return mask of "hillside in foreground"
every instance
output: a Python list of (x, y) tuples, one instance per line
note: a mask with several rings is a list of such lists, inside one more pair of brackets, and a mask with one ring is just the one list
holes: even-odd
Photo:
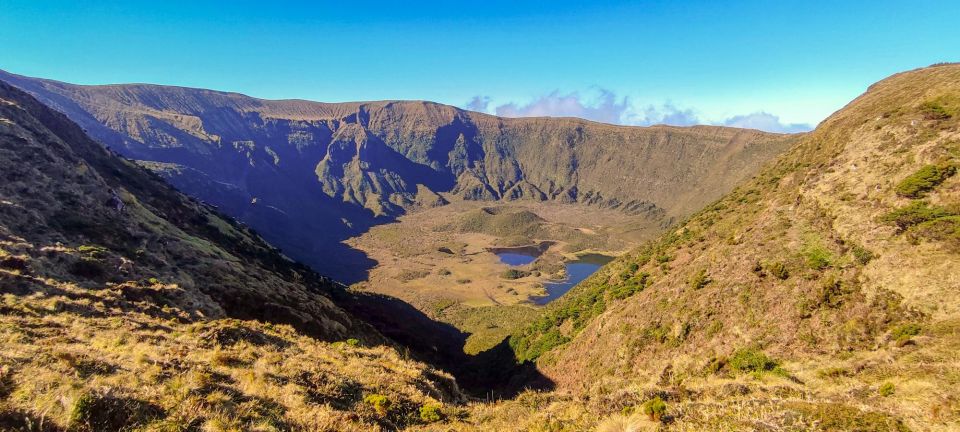
[(0, 431), (214, 430), (375, 430), (425, 422), (445, 407), (463, 398), (451, 376), (401, 356), (390, 342), (370, 326), (337, 306), (333, 298), (347, 296), (340, 287), (285, 258), (245, 227), (180, 194), (148, 172), (108, 152), (69, 120), (7, 84), (0, 84), (0, 302)]
[(538, 320), (510, 340), (519, 360), (533, 361), (565, 391), (627, 408), (656, 396), (667, 403), (664, 415), (678, 430), (955, 430), (960, 427), (959, 369), (960, 318), (960, 175), (960, 65), (950, 64), (901, 73), (880, 82), (827, 120), (768, 168), (655, 241), (615, 261), (549, 307)]

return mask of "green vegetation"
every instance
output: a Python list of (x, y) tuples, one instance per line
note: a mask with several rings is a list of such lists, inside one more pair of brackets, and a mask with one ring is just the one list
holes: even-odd
[(101, 246), (95, 245), (82, 245), (77, 248), (78, 252), (87, 257), (94, 259), (102, 259), (106, 257), (109, 252), (109, 250)]
[(895, 390), (894, 384), (890, 382), (886, 382), (879, 387), (878, 390), (879, 395), (883, 397), (888, 397), (894, 394)]
[(944, 95), (924, 102), (919, 106), (919, 110), (927, 120), (947, 120), (957, 116), (960, 111), (960, 97), (952, 95)]
[(891, 333), (891, 337), (896, 341), (898, 345), (903, 345), (910, 341), (912, 337), (919, 335), (922, 329), (921, 325), (914, 323), (907, 323), (894, 328)]
[[(600, 271), (577, 286), (560, 299), (551, 303), (538, 319), (511, 336), (509, 343), (519, 361), (532, 361), (549, 351), (568, 342), (570, 337), (580, 332), (592, 319), (605, 311), (609, 303), (627, 298), (643, 290), (652, 284), (650, 274), (643, 272), (635, 273), (654, 257), (666, 257), (672, 259), (664, 252), (675, 246), (693, 240), (697, 235), (694, 230), (685, 228), (680, 230), (667, 232), (655, 241), (649, 242), (640, 248), (633, 259), (625, 259), (624, 267), (618, 275), (619, 281), (612, 284), (608, 283), (607, 275)], [(559, 331), (559, 327), (567, 323), (570, 325), (570, 333)]]
[(875, 255), (869, 250), (859, 245), (854, 244), (851, 248), (851, 251), (856, 261), (861, 265), (865, 265), (875, 258)]
[(862, 411), (853, 407), (837, 403), (822, 403), (790, 402), (785, 406), (814, 421), (817, 426), (816, 430), (827, 432), (870, 431), (899, 432), (909, 432), (910, 430), (902, 421), (882, 412)]
[(145, 425), (164, 414), (160, 407), (141, 401), (108, 394), (86, 392), (79, 396), (74, 403), (70, 415), (69, 422), (71, 430), (81, 432), (94, 432), (112, 430), (132, 430)]
[(529, 276), (531, 273), (528, 271), (516, 269), (508, 269), (500, 274), (501, 278), (510, 280), (523, 278)]
[(364, 397), (363, 401), (374, 409), (378, 416), (384, 417), (388, 414), (392, 406), (392, 402), (387, 396), (380, 394), (371, 394)]
[(950, 215), (923, 222), (911, 228), (908, 233), (908, 239), (915, 243), (920, 239), (924, 239), (941, 242), (950, 250), (954, 252), (960, 252), (960, 215)]
[(727, 363), (733, 370), (740, 372), (765, 372), (774, 371), (778, 366), (778, 362), (772, 359), (761, 351), (749, 348), (745, 348), (736, 351), (729, 359)]
[(655, 397), (647, 401), (641, 406), (641, 411), (652, 420), (659, 422), (666, 413), (667, 409), (666, 403), (659, 397)]
[(619, 285), (615, 285), (609, 288), (609, 294), (612, 299), (619, 300), (627, 298), (645, 289), (651, 282), (649, 273), (644, 272), (632, 274), (626, 277)]
[(803, 255), (808, 266), (814, 270), (824, 270), (832, 265), (833, 257), (829, 250), (817, 244), (809, 247), (803, 251)]
[(690, 287), (695, 290), (699, 290), (707, 285), (712, 282), (712, 280), (709, 275), (706, 269), (701, 269), (696, 273), (692, 276), (688, 282)]
[(896, 209), (885, 215), (880, 219), (882, 221), (894, 224), (902, 231), (921, 224), (935, 221), (944, 218), (948, 218), (956, 214), (942, 207), (932, 206), (924, 201), (914, 201), (906, 206)]
[(540, 310), (523, 305), (503, 306), (469, 307), (460, 305), (455, 302), (450, 301), (436, 316), (442, 321), (448, 323), (465, 332), (470, 334), (463, 348), (465, 353), (474, 355), (492, 348), (504, 341), (511, 333), (534, 320), (538, 316)]
[(947, 163), (936, 165), (926, 165), (913, 174), (902, 180), (895, 188), (896, 193), (901, 196), (911, 198), (919, 198), (923, 196), (928, 192), (956, 173), (956, 166), (952, 164)]
[(421, 420), (426, 423), (432, 423), (437, 422), (443, 420), (444, 416), (442, 411), (442, 407), (438, 404), (431, 404), (422, 405), (419, 410), (419, 416)]
[(779, 261), (776, 261), (771, 263), (767, 266), (767, 270), (775, 277), (781, 280), (786, 280), (790, 277), (789, 271), (784, 263)]

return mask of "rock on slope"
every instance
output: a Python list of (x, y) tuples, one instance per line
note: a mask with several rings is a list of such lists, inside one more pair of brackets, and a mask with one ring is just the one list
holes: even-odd
[(0, 82), (0, 362), (0, 430), (290, 430), (372, 430), (418, 422), (417, 409), (459, 399), (453, 379), (424, 365), (401, 358), (374, 329), (338, 307), (331, 298), (347, 296), (343, 289), (286, 259), (247, 228), (178, 193), (149, 172), (108, 152), (68, 119), (19, 90)]
[(207, 90), (147, 85), (80, 86), (1, 73), (1, 77), (35, 95), (39, 100), (63, 112), (112, 149), (133, 159), (164, 163), (151, 165), (183, 191), (213, 204), (257, 229), (271, 242), (325, 274), (353, 281), (346, 268), (367, 262), (351, 251), (332, 246), (412, 207), (442, 205), (441, 191), (473, 200), (554, 200), (620, 208), (658, 220), (685, 216), (722, 195), (789, 146), (790, 137), (756, 131), (718, 127), (622, 127), (572, 119), (506, 119), (427, 102), (401, 101), (328, 104), (295, 100), (271, 101)]
[(954, 174), (960, 164), (960, 66), (953, 63), (902, 73), (881, 81), (807, 135), (773, 165), (655, 241), (615, 261), (551, 306), (540, 320), (510, 340), (520, 360), (535, 360), (546, 375), (571, 392), (605, 398), (615, 407), (640, 402), (657, 394), (666, 400), (677, 429), (757, 429), (775, 424), (785, 429), (870, 430), (955, 430), (960, 427), (960, 402), (957, 352), (960, 342), (960, 177)]

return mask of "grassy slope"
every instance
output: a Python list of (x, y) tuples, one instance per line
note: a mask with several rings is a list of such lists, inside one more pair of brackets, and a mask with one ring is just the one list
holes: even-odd
[[(370, 430), (420, 422), (419, 407), (458, 400), (461, 396), (451, 377), (400, 356), (378, 332), (339, 308), (330, 298), (348, 296), (340, 288), (282, 257), (252, 232), (176, 192), (141, 168), (109, 154), (75, 125), (18, 90), (0, 83), (0, 314), (0, 430)], [(113, 187), (128, 205), (123, 215), (106, 205)], [(370, 395), (384, 395), (392, 405), (379, 413)]]
[[(784, 412), (808, 416), (789, 401), (804, 399), (854, 409), (826, 414), (847, 420), (872, 413), (890, 414), (915, 429), (946, 430), (960, 426), (955, 351), (960, 344), (960, 304), (956, 297), (960, 264), (957, 250), (960, 197), (960, 176), (943, 176), (926, 165), (951, 166), (960, 158), (960, 65), (946, 65), (898, 74), (871, 87), (868, 92), (828, 119), (773, 165), (656, 241), (618, 260), (548, 308), (546, 315), (511, 339), (520, 359), (535, 359), (548, 376), (577, 394), (642, 402), (644, 392), (661, 391), (673, 407), (677, 428), (753, 428), (743, 412), (776, 424), (790, 423)], [(941, 181), (918, 198), (896, 193), (917, 188), (898, 184), (918, 173)], [(743, 367), (735, 363), (736, 351), (767, 354), (780, 366)], [(900, 230), (888, 215), (923, 200), (930, 208), (912, 208), (913, 222), (934, 218), (916, 226), (903, 216)], [(743, 408), (748, 400), (762, 400), (768, 407)], [(897, 390), (883, 397), (879, 389), (889, 382)], [(881, 419), (884, 427), (899, 428), (896, 422)], [(744, 392), (724, 390), (744, 384)]]

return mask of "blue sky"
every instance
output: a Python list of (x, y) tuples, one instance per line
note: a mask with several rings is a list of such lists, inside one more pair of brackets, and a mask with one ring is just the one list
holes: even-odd
[(78, 1), (0, 0), (0, 70), (85, 84), (144, 82), (236, 91), (263, 98), (298, 98), (324, 101), (425, 99), (507, 115), (574, 115), (613, 123), (708, 123), (758, 127), (769, 130), (796, 130), (815, 124), (865, 90), (868, 85), (893, 73), (944, 61), (960, 61), (959, 1), (778, 1), (570, 2), (565, 1), (323, 2)]

